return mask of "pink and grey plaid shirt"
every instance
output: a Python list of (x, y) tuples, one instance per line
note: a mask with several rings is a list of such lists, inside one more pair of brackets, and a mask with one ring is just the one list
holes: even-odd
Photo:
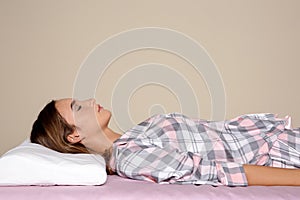
[(300, 129), (291, 129), (286, 126), (289, 124), (290, 118), (278, 119), (272, 114), (256, 114), (244, 115), (231, 120), (221, 121), (220, 122), (191, 119), (181, 114), (175, 113), (170, 114), (154, 116), (125, 132), (113, 145), (113, 154), (109, 166), (121, 176), (141, 180), (147, 180), (159, 183), (196, 184), (226, 185), (233, 186), (247, 186), (247, 181), (243, 166), (243, 164), (249, 164), (291, 168), (300, 168)]

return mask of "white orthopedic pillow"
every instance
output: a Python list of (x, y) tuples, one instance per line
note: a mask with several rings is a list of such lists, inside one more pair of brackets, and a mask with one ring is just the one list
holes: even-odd
[(105, 162), (103, 158), (99, 155), (87, 154), (70, 154), (60, 153), (40, 145), (31, 143), (27, 140), (26, 141), (4, 154), (0, 159), (0, 185), (100, 185), (105, 183), (107, 178)]

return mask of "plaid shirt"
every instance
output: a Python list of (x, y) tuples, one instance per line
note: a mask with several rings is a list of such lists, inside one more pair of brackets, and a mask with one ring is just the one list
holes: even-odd
[(256, 114), (244, 115), (231, 120), (221, 121), (220, 122), (191, 119), (181, 114), (175, 113), (163, 115), (156, 115), (141, 123), (124, 133), (113, 145), (113, 152), (110, 166), (121, 176), (141, 180), (147, 180), (159, 183), (196, 184), (226, 185), (233, 186), (247, 186), (247, 181), (243, 166), (243, 164), (250, 164), (293, 168), (300, 167), (300, 145), (299, 130), (286, 129), (290, 119), (278, 119), (272, 114)]

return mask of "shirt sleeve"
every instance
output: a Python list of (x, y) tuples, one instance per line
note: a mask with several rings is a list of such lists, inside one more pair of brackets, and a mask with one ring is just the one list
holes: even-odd
[(135, 146), (131, 148), (126, 147), (121, 149), (116, 160), (115, 169), (119, 175), (140, 180), (146, 180), (160, 183), (195, 184), (227, 185), (230, 186), (247, 186), (247, 181), (244, 170), (242, 165), (237, 163), (223, 162), (202, 159), (200, 154), (189, 152), (180, 152), (177, 150), (165, 148), (151, 147), (144, 148)]

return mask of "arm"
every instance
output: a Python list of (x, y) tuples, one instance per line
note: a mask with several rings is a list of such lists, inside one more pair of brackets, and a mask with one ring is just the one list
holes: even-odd
[(251, 165), (243, 165), (244, 168), (248, 182), (248, 185), (253, 185), (274, 186), (299, 186), (300, 184), (300, 170), (295, 169), (291, 169), (279, 168), (263, 166)]
[(179, 153), (174, 150), (170, 151), (156, 147), (148, 147), (137, 151), (130, 148), (125, 149), (122, 153), (118, 155), (118, 161), (116, 167), (118, 174), (131, 178), (135, 179), (148, 180), (159, 183), (164, 182), (172, 182), (170, 183), (178, 182), (192, 183), (195, 181), (217, 182), (216, 170), (213, 163), (203, 162), (200, 157), (193, 156), (187, 153)]
[(225, 185), (238, 186), (243, 186), (247, 185), (247, 181), (244, 172), (243, 166), (237, 163), (219, 162), (212, 161), (201, 158), (200, 154), (188, 152), (179, 152), (173, 149), (154, 147), (149, 147), (144, 149), (125, 148), (120, 151), (116, 160), (115, 170), (119, 175), (135, 179), (144, 180), (148, 180), (159, 183), (163, 182), (187, 184), (187, 183), (194, 184), (207, 184), (220, 185), (220, 182)]

